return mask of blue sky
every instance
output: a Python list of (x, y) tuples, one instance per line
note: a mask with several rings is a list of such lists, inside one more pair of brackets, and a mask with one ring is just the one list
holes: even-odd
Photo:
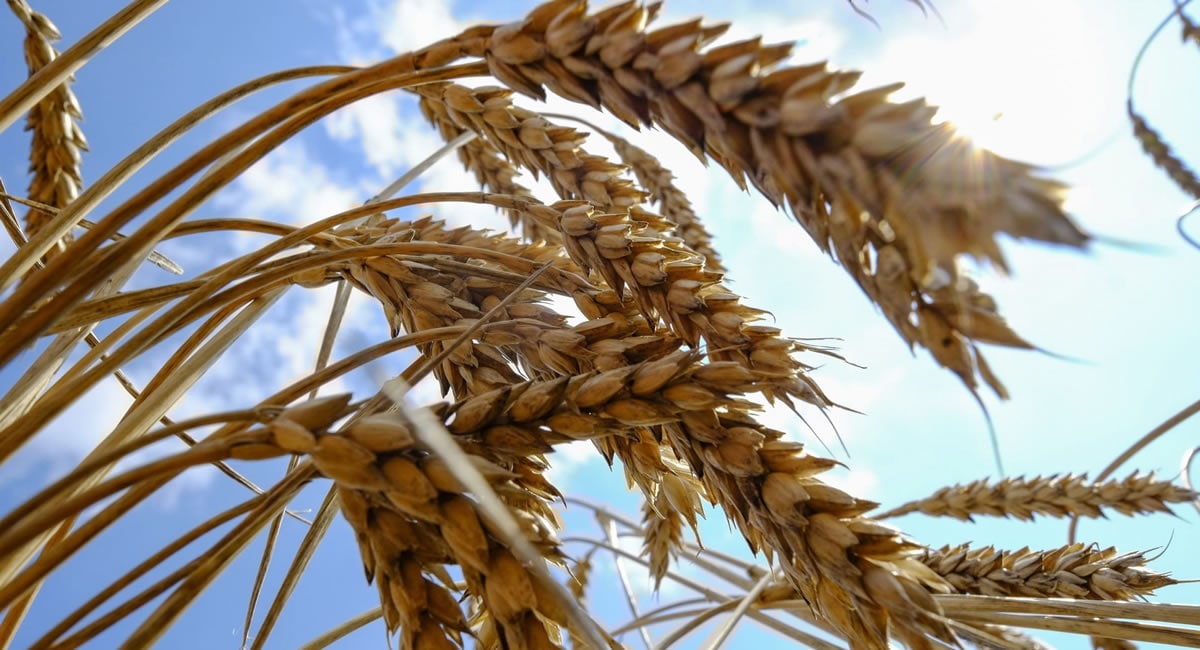
[[(1004, 154), (1049, 166), (1074, 187), (1068, 202), (1079, 223), (1092, 232), (1141, 245), (1141, 251), (1100, 244), (1087, 253), (1005, 244), (1015, 275), (1005, 279), (984, 268), (978, 276), (1020, 334), (1047, 350), (1076, 360), (996, 349), (988, 357), (1014, 396), (1010, 403), (987, 400), (1010, 474), (1098, 471), (1134, 439), (1196, 398), (1198, 253), (1182, 244), (1173, 227), (1187, 199), (1141, 154), (1124, 118), (1125, 80), (1134, 52), (1170, 3), (999, 0), (939, 1), (945, 27), (901, 0), (881, 0), (867, 5), (883, 28), (878, 30), (837, 0), (815, 4), (677, 2), (667, 3), (668, 18), (701, 13), (734, 21), (736, 37), (763, 33), (771, 40), (799, 39), (798, 62), (828, 57), (839, 67), (863, 67), (869, 84), (903, 80), (944, 107), (944, 115)], [(924, 354), (912, 355), (845, 274), (819, 252), (800, 227), (756, 196), (743, 195), (719, 170), (707, 170), (659, 133), (637, 136), (679, 175), (732, 271), (731, 284), (750, 304), (771, 310), (785, 334), (804, 337), (838, 336), (845, 356), (868, 369), (829, 364), (816, 375), (832, 397), (867, 414), (833, 414), (851, 455), (834, 479), (860, 496), (892, 504), (994, 473), (984, 419), (968, 393)], [(95, 179), (140, 142), (190, 108), (236, 83), (285, 67), (371, 60), (452, 33), (459, 20), (514, 20), (528, 7), (520, 1), (464, 2), (270, 0), (189, 2), (171, 2), (81, 71), (75, 89), (87, 115), (83, 127), (93, 150), (84, 160), (85, 179)], [(286, 145), (200, 211), (201, 216), (256, 216), (298, 222), (315, 219), (364, 200), (439, 145), (409, 103), (387, 96), (345, 110)], [(91, 545), (48, 583), (15, 647), (30, 643), (62, 613), (190, 526), (245, 497), (244, 491), (212, 470), (196, 470)], [(291, 293), (171, 414), (177, 415), (251, 404), (275, 387), (302, 375), (311, 364), (332, 295)], [(270, 647), (290, 649), (377, 602), (363, 581), (352, 536), (339, 520), (272, 636)], [(127, 402), (115, 385), (104, 384), (51, 425), (46, 434), (0, 471), (0, 510), (76, 461), (120, 417)], [(1146, 58), (1134, 100), (1186, 160), (1200, 160), (1200, 143), (1176, 72), (1194, 68), (1196, 52), (1170, 29)], [(162, 648), (236, 647), (261, 540), (242, 557), (163, 640)], [(1132, 550), (1172, 544), (1156, 566), (1184, 578), (1200, 576), (1194, 511), (1179, 509), (1181, 517), (1083, 522), (1080, 538)], [(1065, 541), (1064, 523), (983, 522), (969, 525), (910, 517), (898, 521), (913, 537), (932, 545), (973, 541), (1011, 547), (1051, 547)], [(635, 515), (637, 500), (595, 455), (571, 449), (554, 456), (560, 487)], [(132, 189), (297, 85), (242, 102), (199, 128), (133, 179)], [(113, 12), (120, 2), (47, 0), (34, 5), (57, 22), (68, 44)], [(250, 248), (249, 236), (170, 241), (162, 249), (190, 271)], [(1174, 477), (1183, 451), (1200, 443), (1200, 422), (1186, 423), (1135, 459), (1133, 466)], [(387, 336), (376, 306), (358, 299), (334, 357)], [(12, 192), (25, 186), (27, 135), (13, 127), (0, 136), (0, 172)], [(12, 88), (25, 76), (16, 20), (0, 18), (0, 87)], [(422, 178), (423, 189), (471, 189), (452, 159)], [(304, 529), (287, 520), (267, 589), (271, 593)], [(715, 514), (703, 528), (706, 545), (739, 553), (744, 545)], [(503, 220), (488, 211), (453, 208), (438, 214), (454, 222), (502, 228)], [(141, 385), (170, 350), (168, 344), (127, 370)], [(381, 627), (370, 627), (337, 647), (383, 646)], [(1162, 591), (1163, 600), (1200, 603), (1200, 587), (1183, 585)], [(592, 594), (607, 622), (626, 620), (608, 591)], [(772, 424), (817, 445), (798, 420), (770, 412)], [(316, 508), (325, 490), (320, 483), (300, 497), (293, 509)], [(343, 388), (365, 396), (375, 387), (366, 375), (346, 378)], [(279, 475), (279, 466), (249, 466), (245, 471), (264, 485)], [(772, 638), (745, 623), (732, 647)], [(152, 268), (134, 280), (141, 287), (170, 280)], [(101, 638), (96, 647), (115, 647), (127, 626)], [(8, 390), (17, 375), (0, 370), (0, 389)], [(1085, 639), (1053, 639), (1062, 647), (1085, 647)], [(569, 524), (587, 526), (586, 514), (571, 511)], [(592, 118), (628, 136), (628, 129), (604, 118)], [(387, 372), (403, 366), (396, 360), (381, 363)], [(597, 581), (613, 570), (602, 562)]]

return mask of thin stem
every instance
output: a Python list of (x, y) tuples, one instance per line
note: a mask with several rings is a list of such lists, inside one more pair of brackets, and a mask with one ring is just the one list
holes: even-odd
[[(203, 522), (142, 562), (119, 578), (63, 619), (58, 624), (30, 646), (30, 650), (39, 650), (50, 645), (104, 603), (141, 577), (187, 546), (206, 534), (254, 508), (262, 499), (261, 495), (257, 495)], [(156, 597), (161, 591), (149, 593), (149, 599)], [(163, 587), (164, 591), (174, 581)], [(184, 571), (175, 581), (182, 578)]]
[(314, 519), (314, 523), (308, 530), (298, 549), (288, 570), (254, 639), (252, 650), (262, 650), (285, 605), (293, 592), (317, 548), (323, 539), (339, 510), (334, 487), (331, 485)]
[(759, 596), (774, 579), (773, 572), (767, 572), (739, 602), (727, 621), (714, 631), (712, 638), (704, 644), (703, 650), (718, 650), (728, 639), (736, 627), (738, 622), (743, 618), (749, 609), (757, 600)]
[[(625, 597), (628, 608), (635, 619), (641, 615), (630, 581), (620, 556), (614, 555), (613, 560), (614, 566)], [(620, 543), (616, 527), (616, 523), (613, 519), (603, 517), (598, 511), (596, 515), (597, 521), (605, 534), (609, 544), (615, 547)], [(648, 630), (644, 626), (638, 630), (646, 650), (650, 650), (652, 646), (652, 641)]]
[(383, 614), (381, 607), (377, 607), (360, 614), (348, 620), (329, 630), (300, 647), (299, 650), (322, 650), (336, 641), (369, 624), (382, 618)]
[[(1200, 399), (1188, 406), (1185, 407), (1136, 441), (1115, 459), (1096, 477), (1095, 482), (1101, 482), (1110, 476), (1134, 455), (1181, 423), (1200, 412)], [(1073, 516), (1069, 525), (1068, 536), (1069, 543), (1075, 542), (1079, 516)]]
[(92, 58), (164, 4), (168, 0), (134, 0), (26, 80), (11, 93), (0, 101), (0, 132), (4, 131), (56, 88), (60, 86)]

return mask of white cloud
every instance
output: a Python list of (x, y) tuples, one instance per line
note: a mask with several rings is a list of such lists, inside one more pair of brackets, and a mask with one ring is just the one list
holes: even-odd
[(33, 465), (46, 464), (47, 474), (55, 477), (68, 471), (81, 459), (93, 450), (121, 419), (132, 402), (132, 398), (114, 381), (103, 381), (94, 388), (78, 398), (24, 447), (22, 451), (26, 463)]
[[(601, 468), (600, 455), (592, 442), (588, 441), (577, 441), (555, 446), (554, 452), (546, 456), (551, 468), (545, 472), (545, 477), (553, 484), (565, 492), (569, 491), (574, 480), (580, 471), (597, 470)], [(603, 467), (606, 472), (608, 467)]]
[(383, 8), (373, 1), (372, 14), (377, 27), (379, 40), (392, 51), (398, 53), (411, 51), (425, 46), (440, 39), (452, 36), (461, 31), (464, 25), (452, 15), (452, 3), (443, 1), (415, 0), (395, 0)]
[(334, 113), (323, 122), (327, 133), (334, 139), (341, 142), (357, 141), (368, 163), (383, 176), (390, 177), (408, 155), (408, 132), (412, 130), (401, 117), (399, 98), (394, 95), (375, 95), (356, 102)]
[(332, 170), (320, 161), (311, 158), (306, 147), (299, 141), (290, 141), (251, 167), (231, 186), (218, 197), (218, 204), (223, 208), (236, 210), (238, 214), (246, 214), (275, 219), (295, 224), (309, 223), (348, 209), (362, 202), (363, 192), (334, 178)]
[(465, 25), (452, 14), (452, 3), (445, 0), (369, 0), (365, 12), (358, 16), (348, 17), (342, 7), (333, 4), (331, 14), (339, 56), (346, 62), (357, 65), (370, 63), (390, 54), (409, 52), (460, 32)]
[[(115, 381), (107, 379), (80, 397), (33, 438), (5, 467), (5, 471), (0, 474), (0, 484), (27, 480), (38, 489), (75, 468), (79, 462), (95, 450), (124, 417), (133, 400)], [(214, 467), (207, 465), (187, 470), (156, 493), (153, 503), (165, 509), (171, 509), (187, 494), (201, 492), (211, 483), (216, 471)], [(107, 474), (111, 477), (183, 450), (183, 443), (169, 439), (144, 448), (125, 457)], [(89, 517), (100, 509), (102, 503), (85, 511), (85, 517)]]

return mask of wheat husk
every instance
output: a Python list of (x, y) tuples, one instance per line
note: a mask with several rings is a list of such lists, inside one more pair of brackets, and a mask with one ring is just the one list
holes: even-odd
[(1102, 518), (1108, 510), (1128, 516), (1155, 513), (1172, 513), (1169, 504), (1190, 502), (1198, 498), (1196, 493), (1171, 481), (1157, 479), (1154, 475), (1135, 472), (1124, 479), (1093, 482), (1085, 475), (1072, 474), (1010, 478), (993, 481), (983, 479), (966, 484), (942, 488), (928, 497), (903, 504), (876, 517), (885, 518), (919, 512), (931, 516), (945, 516), (971, 522), (975, 516), (1009, 517), (1031, 521), (1037, 516)]
[[(71, 88), (74, 78), (69, 75), (63, 83), (55, 87), (29, 110), (26, 120), (26, 130), (31, 131), (30, 168), (32, 175), (28, 191), (28, 199), (56, 208), (64, 207), (78, 195), (83, 184), (81, 168), (82, 154), (89, 148), (79, 124), (83, 116), (79, 102)], [(59, 31), (47, 16), (32, 9), (25, 0), (10, 0), (9, 5), (25, 28), (24, 52), (28, 71), (31, 76), (59, 56), (53, 42), (61, 38)], [(38, 208), (30, 208), (25, 217), (25, 227), (30, 236), (35, 235), (54, 214)]]
[(1169, 576), (1146, 568), (1147, 558), (1143, 552), (1119, 553), (1116, 549), (1076, 543), (1050, 550), (1036, 551), (1025, 548), (1014, 551), (999, 550), (992, 547), (972, 548), (966, 544), (925, 550), (917, 559), (944, 579), (959, 593), (995, 596), (1014, 596), (1100, 600), (1131, 600), (1150, 595), (1158, 589), (1178, 582)]
[(1175, 154), (1170, 146), (1140, 113), (1136, 112), (1130, 99), (1127, 103), (1127, 114), (1133, 129), (1133, 133), (1146, 155), (1175, 183), (1178, 188), (1195, 199), (1200, 200), (1200, 180), (1185, 162)]

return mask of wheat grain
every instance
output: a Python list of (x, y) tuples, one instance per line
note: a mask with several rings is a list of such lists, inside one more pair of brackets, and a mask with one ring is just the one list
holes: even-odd
[(598, 131), (612, 142), (617, 153), (635, 174), (639, 182), (650, 194), (650, 199), (657, 203), (662, 216), (676, 225), (678, 234), (690, 248), (703, 256), (706, 268), (724, 274), (725, 269), (712, 243), (712, 238), (695, 213), (685, 193), (675, 185), (673, 174), (660, 163), (652, 154), (629, 141), (606, 131)]
[(1006, 478), (993, 483), (986, 479), (943, 488), (928, 497), (907, 503), (877, 516), (885, 518), (918, 512), (932, 516), (946, 516), (970, 522), (974, 516), (1011, 517), (1022, 520), (1032, 520), (1038, 515), (1060, 518), (1074, 516), (1094, 518), (1105, 516), (1105, 509), (1128, 515), (1171, 512), (1168, 503), (1188, 503), (1198, 497), (1195, 493), (1170, 481), (1156, 479), (1153, 474), (1140, 474), (1136, 472), (1122, 480), (1110, 480), (1099, 483), (1090, 482), (1086, 475), (1054, 475), (1029, 478)]
[(1144, 151), (1160, 169), (1170, 177), (1180, 189), (1195, 199), (1200, 200), (1200, 180), (1184, 161), (1175, 155), (1171, 148), (1140, 114), (1135, 111), (1131, 99), (1127, 104), (1126, 109), (1133, 128), (1134, 135)]
[(654, 155), (624, 138), (577, 117), (557, 114), (545, 114), (549, 118), (576, 120), (610, 141), (621, 160), (634, 174), (639, 184), (648, 191), (650, 201), (658, 204), (659, 211), (666, 220), (674, 224), (676, 232), (690, 248), (704, 257), (705, 265), (709, 270), (721, 273), (727, 271), (720, 261), (720, 257), (712, 244), (712, 237), (695, 213), (688, 197), (675, 183), (675, 178), (671, 171), (664, 167)]
[(1015, 596), (1086, 599), (1093, 600), (1129, 600), (1149, 595), (1159, 588), (1178, 583), (1173, 578), (1145, 567), (1147, 560), (1142, 552), (1120, 553), (1114, 548), (1101, 549), (1097, 546), (1077, 543), (1051, 550), (1035, 551), (1025, 548), (1015, 551), (998, 550), (990, 546), (973, 549), (966, 545), (925, 550), (917, 559), (937, 573), (959, 593), (995, 596)]
[(649, 568), (657, 590), (669, 570), (673, 560), (683, 550), (683, 525), (687, 524), (699, 540), (697, 516), (703, 516), (699, 484), (691, 476), (681, 473), (663, 473), (659, 489), (652, 501), (648, 498), (642, 502), (642, 516), (643, 554), (648, 556)]
[[(77, 122), (82, 119), (82, 110), (71, 88), (73, 77), (69, 76), (63, 83), (53, 88), (46, 96), (31, 107), (27, 116), (26, 129), (31, 131), (30, 169), (33, 173), (28, 190), (28, 199), (57, 208), (64, 207), (78, 195), (82, 185), (81, 158), (89, 146)], [(25, 0), (9, 0), (8, 4), (26, 29), (24, 51), (28, 71), (31, 76), (59, 56), (52, 43), (62, 37), (48, 17), (32, 9)], [(26, 230), (32, 237), (53, 214), (42, 209), (32, 208), (26, 213)]]
[(1090, 637), (1092, 646), (1094, 650), (1137, 650), (1137, 645), (1131, 641), (1123, 639), (1119, 639), (1104, 637), (1094, 637)]

